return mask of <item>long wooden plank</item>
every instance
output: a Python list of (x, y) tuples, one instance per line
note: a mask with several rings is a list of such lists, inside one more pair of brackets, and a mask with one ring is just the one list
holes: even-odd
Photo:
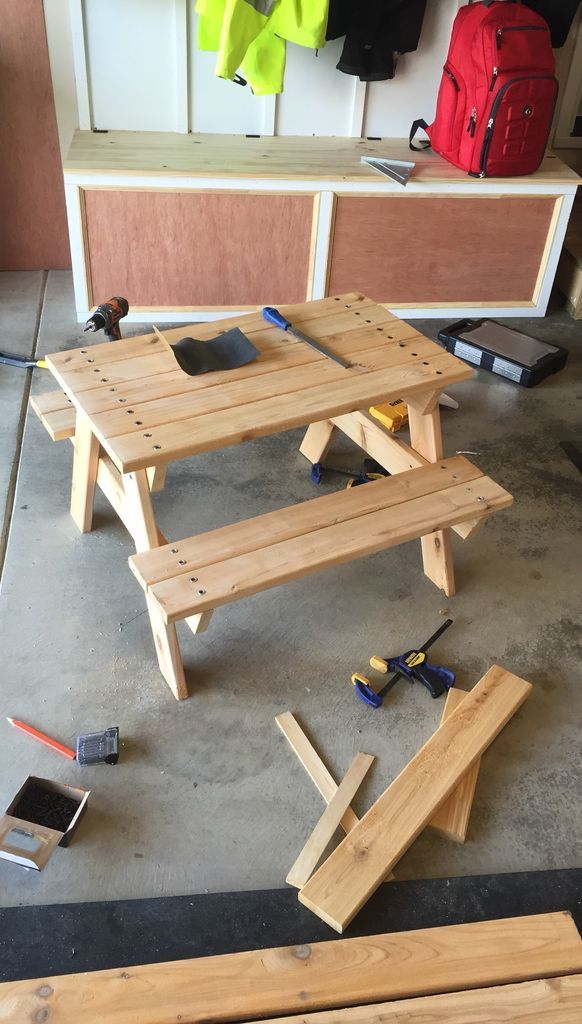
[(433, 465), (427, 465), (421, 472), (411, 471), (385, 480), (369, 483), (362, 487), (332, 493), (188, 538), (162, 548), (131, 558), (130, 565), (137, 576), (150, 585), (175, 576), (177, 571), (188, 573), (202, 565), (213, 564), (231, 557), (235, 554), (244, 554), (306, 533), (333, 525), (337, 522), (367, 514), (458, 484), (469, 485), (483, 478), (481, 471), (463, 456), (454, 456)]
[[(429, 461), (399, 437), (390, 433), (377, 422), (368, 412), (357, 411), (338, 417), (333, 417), (332, 424), (341, 430), (389, 472), (393, 474), (427, 465)], [(469, 522), (453, 527), (453, 531), (463, 539), (468, 539), (477, 529), (482, 519), (475, 522)]]
[[(466, 838), (476, 785), (480, 768), (480, 760), (477, 760), (465, 774), (458, 785), (448, 798), (431, 818), (429, 825), (434, 831), (455, 842), (464, 843)], [(443, 712), (441, 723), (447, 720), (465, 698), (467, 693), (454, 687), (448, 693)]]
[(299, 894), (300, 901), (339, 932), (343, 931), (381, 882), (384, 877), (424, 828), (434, 814), (528, 696), (532, 688), (531, 684), (495, 664), (476, 685), (461, 704), (433, 735), (356, 826), (306, 884)]
[(347, 371), (344, 377), (333, 384), (317, 385), (283, 397), (277, 396), (220, 412), (186, 419), (158, 427), (148, 432), (151, 436), (127, 435), (114, 439), (103, 439), (104, 446), (122, 471), (128, 472), (161, 462), (177, 459), (274, 433), (374, 404), (426, 390), (436, 382), (443, 387), (470, 377), (473, 373), (466, 366), (447, 354), (431, 357), (428, 367), (420, 360), (380, 371), (355, 374)]
[[(318, 331), (323, 336), (349, 332), (353, 337), (363, 326), (354, 313), (359, 313), (365, 323), (369, 322), (374, 328), (381, 327), (385, 334), (412, 333), (421, 336), (414, 329), (379, 305), (359, 293), (349, 293), (339, 297), (280, 307), (289, 318), (314, 332)], [(64, 372), (86, 367), (87, 357), (95, 359), (95, 366), (109, 365), (122, 359), (143, 357), (159, 351), (163, 348), (154, 331), (115, 342), (103, 342), (91, 345), (87, 344), (66, 351), (49, 354), (52, 365)], [(287, 345), (289, 338), (278, 329), (267, 325), (260, 312), (253, 312), (236, 318), (236, 324), (264, 351)], [(208, 340), (233, 326), (233, 318), (226, 316), (222, 320), (163, 329), (167, 342), (174, 343), (191, 333), (201, 340)]]
[(375, 758), (371, 755), (360, 752), (356, 755), (336, 791), (288, 873), (286, 882), (299, 888), (303, 886), (314, 870), (332, 839), (343, 817)]
[[(193, 388), (174, 396), (170, 403), (166, 397), (146, 402), (147, 392), (139, 403), (132, 403), (137, 416), (128, 416), (123, 404), (117, 404), (116, 408), (92, 417), (95, 431), (99, 436), (108, 437), (141, 432), (167, 423), (177, 423), (183, 419), (232, 408), (273, 397), (290, 395), (312, 386), (342, 381), (347, 371), (330, 360), (324, 360), (317, 367), (312, 363), (277, 370), (234, 382), (225, 382), (221, 387)], [(413, 363), (416, 358), (430, 361), (435, 349), (431, 342), (420, 339), (414, 343), (415, 358), (412, 355), (412, 342), (404, 350), (392, 341), (357, 354), (358, 363), (348, 372), (355, 374), (377, 371)], [(134, 423), (139, 418), (139, 427)]]
[(582, 1019), (582, 974), (538, 980), (523, 983), (428, 996), (351, 1008), (276, 1018), (262, 1024), (405, 1024), (512, 1024), (578, 1024)]
[[(136, 132), (113, 130), (106, 135), (77, 130), (65, 163), (65, 170), (75, 173), (102, 171), (113, 176), (125, 171), (139, 171), (152, 175), (154, 188), (156, 175), (222, 178), (320, 179), (338, 181), (355, 180), (378, 184), (377, 173), (360, 161), (363, 154), (407, 161), (410, 156), (407, 139), (363, 140), (359, 138), (300, 136), (264, 136), (254, 139), (242, 135), (140, 131)], [(468, 179), (464, 172), (428, 149), (416, 154), (415, 182), (466, 184)], [(570, 184), (579, 182), (576, 173), (548, 150), (538, 170), (528, 179), (535, 184)], [(489, 179), (497, 183), (516, 184), (512, 177), (504, 179)]]
[[(184, 394), (197, 393), (241, 381), (295, 367), (323, 365), (321, 358), (309, 346), (286, 342), (285, 337), (278, 346), (266, 349), (261, 340), (262, 350), (256, 361), (233, 370), (218, 371), (194, 377), (185, 374), (174, 360), (166, 362), (164, 371), (160, 370), (160, 361), (149, 356), (137, 361), (132, 358), (106, 369), (107, 380), (104, 384), (96, 375), (93, 379), (86, 370), (62, 371), (58, 368), (53, 372), (62, 385), (67, 388), (87, 413), (91, 415), (118, 408), (122, 397), (128, 406), (135, 407), (150, 401)], [(399, 341), (374, 333), (360, 331), (348, 336), (332, 336), (333, 349), (337, 354), (357, 358), (363, 353), (382, 344), (414, 347), (414, 343), (419, 337), (415, 331), (414, 336), (402, 334)], [(128, 378), (128, 364), (134, 377)]]
[(72, 975), (0, 984), (0, 1019), (18, 1022), (48, 1020), (52, 1024), (158, 1024), (182, 1021), (224, 1022), (295, 1013), (495, 985), (582, 972), (582, 942), (569, 913), (554, 913), (294, 946)]
[[(315, 369), (324, 364), (323, 358), (307, 346), (275, 328), (269, 328), (262, 319), (261, 325), (252, 330), (243, 320), (237, 320), (260, 353), (257, 361), (238, 368), (191, 377), (179, 369), (175, 359), (159, 339), (132, 344), (140, 339), (117, 342), (113, 345), (115, 358), (93, 349), (71, 350), (69, 363), (59, 363), (55, 355), (47, 356), (48, 365), (61, 385), (73, 396), (81, 397), (86, 411), (103, 411), (114, 408), (120, 394), (145, 401), (164, 396), (168, 383), (166, 375), (173, 372), (175, 381), (182, 385), (175, 393), (187, 393), (218, 387), (234, 381), (244, 380), (285, 367), (308, 365)], [(301, 324), (335, 353), (357, 361), (361, 353), (384, 344), (388, 347), (400, 347), (404, 354), (422, 342), (430, 347), (431, 354), (442, 354), (442, 350), (404, 323), (400, 325), (360, 326), (360, 320), (343, 324), (341, 318), (328, 318), (334, 331), (309, 328), (308, 321)], [(176, 340), (191, 335), (202, 340), (201, 333), (213, 337), (221, 332), (215, 325), (214, 332), (196, 330), (196, 325), (181, 329)], [(136, 382), (144, 380), (143, 389), (132, 397), (130, 389), (136, 389)], [(165, 331), (164, 338), (170, 342), (177, 331)], [(101, 402), (97, 405), (96, 396), (100, 396)]]
[[(285, 712), (275, 717), (276, 723), (327, 804), (328, 805), (337, 791), (338, 787), (333, 777), (302, 730), (291, 712)], [(360, 821), (349, 805), (340, 819), (340, 826), (346, 834)]]
[(228, 603), (319, 570), (362, 557), (417, 538), (475, 516), (481, 507), (488, 512), (494, 507), (503, 508), (512, 502), (510, 496), (485, 476), (474, 485), (460, 485), (368, 514), (356, 522), (352, 519), (240, 556), (235, 556), (217, 564), (198, 568), (193, 576), (183, 574), (161, 582), (150, 589), (169, 622)]

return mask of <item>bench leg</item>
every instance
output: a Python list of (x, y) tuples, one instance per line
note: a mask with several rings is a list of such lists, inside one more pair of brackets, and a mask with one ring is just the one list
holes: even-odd
[[(443, 457), (443, 451), (439, 409), (438, 399), (430, 411), (421, 411), (430, 407), (433, 403), (423, 398), (418, 408), (408, 401), (408, 410), (411, 442), (412, 448), (430, 462), (435, 462)], [(450, 529), (437, 531), (421, 539), (424, 572), (431, 581), (449, 597), (454, 595), (455, 587)]]
[(162, 491), (165, 485), (167, 466), (165, 465), (157, 465), (146, 470), (148, 478), (149, 488), (152, 493)]
[(188, 693), (178, 639), (175, 625), (166, 623), (159, 608), (148, 595), (147, 600), (149, 616), (160, 669), (163, 676), (171, 690), (177, 700), (183, 700), (188, 698)]
[[(138, 552), (150, 550), (159, 544), (159, 533), (155, 520), (151, 497), (147, 471), (141, 470), (122, 476), (127, 522)], [(178, 639), (175, 625), (166, 623), (157, 604), (148, 595), (147, 604), (160, 670), (177, 700), (187, 699), (188, 694)]]
[(299, 450), (312, 464), (320, 462), (325, 458), (331, 443), (336, 427), (328, 420), (324, 420), (310, 425), (307, 430)]
[(77, 412), (74, 448), (71, 501), (70, 509), (71, 515), (82, 534), (91, 531), (94, 497), (98, 468), (100, 447), (97, 439), (92, 432), (90, 421), (83, 413)]

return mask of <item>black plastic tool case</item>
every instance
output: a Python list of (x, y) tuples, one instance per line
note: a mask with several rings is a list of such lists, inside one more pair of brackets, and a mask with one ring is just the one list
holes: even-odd
[(535, 386), (546, 377), (562, 369), (567, 361), (568, 351), (564, 348), (546, 343), (489, 319), (484, 318), (476, 320), (467, 319), (459, 321), (439, 331), (438, 337), (449, 352), (466, 361), (512, 380), (525, 387)]

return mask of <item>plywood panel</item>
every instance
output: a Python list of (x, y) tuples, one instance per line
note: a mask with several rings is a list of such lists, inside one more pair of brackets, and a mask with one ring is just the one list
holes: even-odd
[(197, 192), (165, 192), (84, 190), (89, 259), (93, 299), (98, 303), (114, 293), (126, 296), (131, 306), (169, 307), (182, 306), (243, 306), (303, 301), (307, 294), (314, 196)]
[(2, 136), (2, 154), (0, 162), (0, 270), (67, 269), (71, 267), (59, 145), (43, 12), (42, 0), (3, 0), (0, 4), (0, 121)]
[(555, 202), (554, 198), (510, 196), (492, 197), (425, 196), (379, 197), (338, 196), (331, 256), (328, 295), (348, 289), (360, 289), (378, 302), (427, 304), (436, 303), (522, 302), (532, 300)]

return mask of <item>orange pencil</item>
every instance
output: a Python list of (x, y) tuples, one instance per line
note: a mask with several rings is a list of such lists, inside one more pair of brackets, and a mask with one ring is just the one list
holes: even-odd
[(24, 722), (8, 717), (7, 721), (14, 727), (22, 731), (48, 746), (72, 761), (76, 758), (76, 752)]

